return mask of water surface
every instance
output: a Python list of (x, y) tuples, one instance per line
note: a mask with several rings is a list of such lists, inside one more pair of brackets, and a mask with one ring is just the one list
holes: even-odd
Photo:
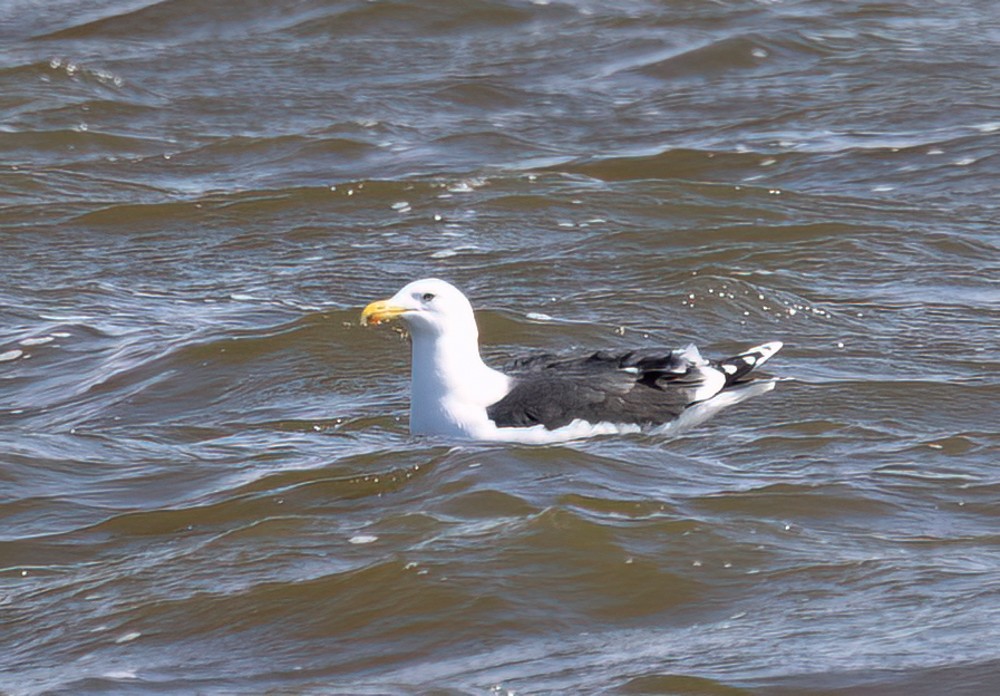
[[(993, 3), (778, 1), (662, 2), (398, 2), (119, 0), (79, 3), (12, 1), (0, 31), (0, 693), (593, 694), (989, 694), (1000, 677), (998, 398), (1000, 107), (999, 24)], [(485, 356), (497, 365), (525, 351), (697, 345), (715, 357), (765, 339), (787, 344), (768, 367), (790, 381), (679, 438), (617, 437), (549, 447), (457, 446), (407, 435), (408, 346), (392, 331), (359, 328), (359, 308), (420, 276), (448, 277), (479, 306)]]

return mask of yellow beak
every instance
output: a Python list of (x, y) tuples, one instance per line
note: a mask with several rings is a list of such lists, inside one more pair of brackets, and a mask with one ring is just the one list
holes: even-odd
[(397, 318), (408, 310), (398, 305), (393, 305), (387, 300), (380, 300), (371, 303), (365, 307), (361, 315), (360, 321), (363, 326), (372, 325), (377, 325)]

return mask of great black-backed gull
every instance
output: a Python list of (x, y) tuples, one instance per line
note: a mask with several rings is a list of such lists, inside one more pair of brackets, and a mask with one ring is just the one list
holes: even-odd
[(407, 325), (412, 341), (412, 363), (410, 429), (412, 434), (441, 436), (452, 439), (540, 444), (566, 441), (596, 435), (643, 431), (675, 432), (701, 422), (724, 407), (774, 388), (774, 379), (749, 380), (749, 373), (776, 353), (783, 344), (774, 340), (720, 361), (705, 360), (694, 345), (671, 351), (598, 352), (580, 357), (540, 355), (518, 360), (505, 373), (487, 366), (480, 357), (477, 325), (471, 303), (456, 287), (440, 279), (422, 279), (407, 284), (391, 298), (370, 303), (362, 312), (362, 324), (378, 324), (399, 318)]

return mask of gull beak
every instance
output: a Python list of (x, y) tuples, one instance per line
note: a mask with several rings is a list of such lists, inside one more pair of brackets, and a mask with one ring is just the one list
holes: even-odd
[(399, 305), (392, 304), (390, 300), (380, 300), (371, 303), (365, 307), (360, 317), (360, 321), (363, 326), (372, 325), (377, 325), (397, 318), (409, 310)]

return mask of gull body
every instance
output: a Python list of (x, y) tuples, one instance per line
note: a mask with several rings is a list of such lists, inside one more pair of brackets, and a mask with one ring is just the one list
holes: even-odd
[(478, 328), (472, 304), (453, 284), (433, 278), (410, 282), (390, 298), (369, 304), (362, 313), (362, 324), (378, 324), (398, 318), (407, 325), (412, 342), (410, 430), (413, 435), (432, 435), (454, 440), (499, 441), (533, 444), (559, 442), (596, 435), (644, 431), (674, 432), (707, 419), (719, 409), (773, 388), (773, 381), (746, 382), (745, 375), (780, 349), (780, 342), (769, 342), (717, 364), (704, 359), (693, 345), (680, 350), (656, 352), (596, 353), (584, 357), (534, 356), (517, 362), (510, 374), (487, 366), (480, 356)]

